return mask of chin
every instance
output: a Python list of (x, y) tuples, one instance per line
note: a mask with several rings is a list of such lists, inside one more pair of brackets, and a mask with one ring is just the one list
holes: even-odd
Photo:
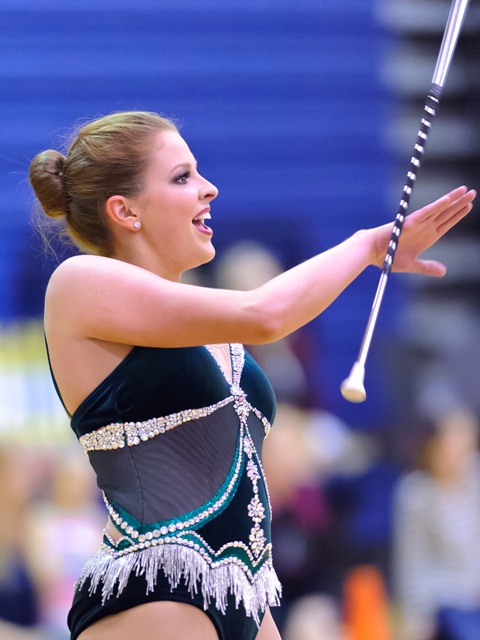
[(188, 269), (193, 269), (197, 267), (201, 266), (210, 262), (213, 260), (216, 254), (215, 248), (211, 244), (210, 246), (200, 253), (200, 252), (196, 255), (192, 257), (191, 265)]
[(211, 261), (212, 261), (216, 254), (216, 250), (212, 244), (211, 244), (206, 248), (205, 252), (205, 256), (200, 264), (205, 264)]

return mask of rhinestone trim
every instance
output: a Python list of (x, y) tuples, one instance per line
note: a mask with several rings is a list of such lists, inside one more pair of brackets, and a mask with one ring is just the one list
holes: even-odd
[(184, 540), (176, 536), (166, 543), (148, 547), (137, 553), (124, 557), (120, 560), (113, 558), (109, 552), (102, 548), (86, 565), (76, 586), (81, 586), (90, 578), (89, 592), (93, 595), (101, 584), (103, 605), (115, 592), (117, 596), (121, 594), (132, 574), (146, 576), (147, 594), (155, 588), (156, 576), (163, 570), (173, 590), (183, 581), (192, 596), (200, 591), (203, 597), (205, 611), (214, 599), (217, 609), (225, 615), (227, 608), (227, 597), (229, 592), (234, 595), (236, 607), (242, 602), (247, 616), (251, 616), (259, 627), (260, 623), (259, 611), (265, 611), (268, 606), (279, 606), (282, 587), (272, 565), (271, 557), (267, 558), (255, 574), (245, 570), (245, 566), (241, 559), (235, 555), (225, 558), (211, 557), (206, 553), (198, 553), (202, 548), (201, 540)]
[(175, 428), (187, 422), (208, 416), (232, 402), (234, 398), (230, 396), (215, 404), (197, 409), (189, 409), (163, 417), (153, 418), (145, 421), (137, 422), (113, 423), (95, 430), (80, 437), (79, 441), (85, 452), (96, 450), (114, 450), (139, 444)]
[[(242, 344), (230, 344), (232, 361), (233, 379), (230, 387), (231, 395), (214, 404), (204, 407), (184, 410), (167, 416), (154, 418), (144, 421), (135, 422), (113, 423), (99, 428), (80, 437), (79, 441), (85, 452), (94, 451), (108, 451), (121, 449), (127, 446), (134, 446), (165, 433), (185, 423), (206, 417), (233, 402), (235, 410), (241, 421), (245, 421), (251, 412), (261, 421), (264, 428), (265, 438), (270, 431), (271, 426), (267, 418), (247, 401), (246, 395), (239, 385), (244, 364), (244, 350)], [(228, 383), (228, 381), (223, 370), (219, 364), (221, 370)]]

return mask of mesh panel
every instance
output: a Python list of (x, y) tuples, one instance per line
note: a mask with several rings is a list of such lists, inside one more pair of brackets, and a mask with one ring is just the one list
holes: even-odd
[[(97, 468), (99, 486), (106, 491), (109, 498), (122, 506), (141, 523), (151, 523), (177, 517), (195, 509), (213, 497), (223, 483), (233, 463), (238, 435), (238, 418), (231, 404), (204, 418), (186, 423), (149, 441), (122, 451), (119, 458), (117, 450), (113, 456), (103, 455), (101, 462), (91, 455), (92, 464)], [(101, 486), (102, 478), (108, 479), (108, 485)]]

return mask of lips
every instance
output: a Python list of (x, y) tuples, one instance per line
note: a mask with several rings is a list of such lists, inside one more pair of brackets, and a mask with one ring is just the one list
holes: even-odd
[(213, 233), (212, 229), (206, 225), (204, 221), (211, 218), (210, 212), (208, 210), (199, 213), (192, 221), (193, 225), (200, 231), (204, 233), (209, 233), (209, 234)]

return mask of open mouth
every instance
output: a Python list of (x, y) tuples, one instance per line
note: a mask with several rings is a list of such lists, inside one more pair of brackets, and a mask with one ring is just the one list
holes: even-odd
[(203, 212), (194, 218), (192, 222), (195, 227), (200, 231), (210, 233), (212, 233), (212, 229), (205, 224), (205, 220), (211, 219), (211, 216), (209, 212)]

